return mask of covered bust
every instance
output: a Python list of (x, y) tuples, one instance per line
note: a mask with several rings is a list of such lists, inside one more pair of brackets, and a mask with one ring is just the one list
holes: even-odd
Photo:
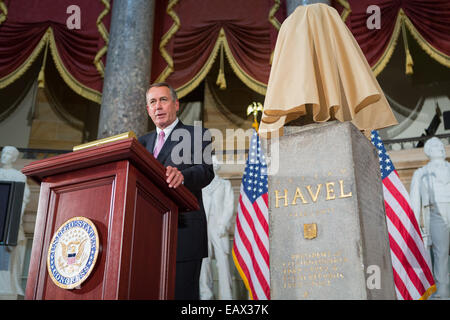
[(355, 39), (335, 9), (325, 4), (313, 4), (299, 7), (283, 22), (279, 32), (273, 59), (259, 132), (262, 137), (267, 137), (272, 133), (283, 134), (283, 125), (295, 119), (304, 117), (304, 123), (323, 122), (331, 120), (350, 121), (360, 130), (366, 132), (398, 124), (386, 99), (367, 61)]

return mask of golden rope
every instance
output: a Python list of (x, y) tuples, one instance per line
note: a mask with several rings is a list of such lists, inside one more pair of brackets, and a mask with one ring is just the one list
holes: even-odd
[[(49, 40), (48, 42), (48, 37), (47, 35), (47, 40), (45, 46), (45, 50), (42, 64), (41, 69), (38, 76), (38, 87), (40, 88), (44, 88), (45, 86), (45, 76), (44, 72), (47, 58), (48, 48), (49, 44), (48, 46)], [(49, 29), (47, 29), (46, 34), (49, 34)]]
[(165, 47), (173, 36), (180, 28), (180, 20), (173, 8), (178, 2), (178, 0), (171, 0), (168, 4), (166, 11), (169, 16), (171, 17), (174, 22), (170, 28), (162, 37), (159, 46), (159, 50), (162, 56), (167, 63), (167, 67), (163, 71), (157, 78), (154, 82), (163, 82), (174, 70), (173, 63), (173, 59), (167, 51)]
[(281, 25), (281, 24), (275, 16), (275, 14), (278, 10), (280, 6), (280, 0), (275, 0), (273, 5), (270, 10), (269, 13), (268, 19), (273, 26), (278, 30), (280, 29)]
[(381, 72), (386, 66), (390, 59), (397, 44), (400, 32), (404, 14), (402, 9), (398, 12), (393, 32), (386, 49), (378, 61), (371, 67), (373, 72), (375, 76), (378, 76)]
[(1, 24), (7, 19), (8, 11), (7, 7), (6, 6), (3, 1), (4, 0), (0, 0), (0, 24)]
[(105, 44), (97, 53), (94, 59), (94, 64), (96, 67), (102, 78), (104, 77), (104, 69), (105, 71), (104, 65), (101, 59), (106, 53), (107, 52), (107, 48), (109, 41), (109, 35), (108, 31), (102, 21), (103, 18), (109, 13), (110, 9), (110, 1), (108, 0), (101, 0), (101, 1), (105, 7), (105, 8), (100, 14), (98, 17), (96, 22), (98, 30), (100, 34), (105, 42)]
[(352, 11), (350, 5), (347, 0), (338, 0), (339, 4), (344, 8), (341, 14), (341, 19), (345, 22), (348, 17)]

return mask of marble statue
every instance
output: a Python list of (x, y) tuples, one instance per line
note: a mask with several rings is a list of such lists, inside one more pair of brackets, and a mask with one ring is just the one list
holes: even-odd
[[(0, 297), (7, 299), (16, 299), (18, 295), (24, 295), (21, 283), (24, 255), (25, 255), (26, 241), (22, 223), (20, 223), (17, 242), (17, 246), (0, 246), (0, 259), (5, 267), (0, 269)], [(0, 168), (0, 181), (12, 181), (25, 182), (25, 186), (21, 214), (22, 219), (26, 206), (30, 199), (30, 190), (26, 182), (27, 180), (26, 176), (19, 171), (13, 168), (13, 164), (17, 159), (19, 155), (19, 151), (14, 146), (6, 146), (2, 148), (1, 159), (2, 168)]]
[(202, 190), (203, 196), (203, 202), (208, 222), (208, 257), (203, 259), (200, 280), (200, 299), (205, 300), (209, 300), (213, 299), (213, 282), (211, 268), (211, 260), (215, 257), (218, 274), (218, 299), (223, 300), (228, 300), (232, 299), (231, 286), (231, 277), (229, 263), (230, 246), (228, 232), (231, 225), (234, 209), (234, 196), (230, 181), (221, 178), (217, 173), (220, 166), (215, 156), (212, 157), (213, 165), (215, 173), (215, 177), (209, 185)]
[(427, 249), (432, 251), (433, 263), (433, 274), (437, 289), (434, 297), (439, 298), (449, 298), (449, 271), (448, 267), (449, 249), (450, 221), (450, 163), (445, 160), (445, 149), (443, 144), (438, 138), (433, 137), (426, 142), (424, 146), (424, 152), (430, 160), (428, 164), (423, 167), (416, 170), (412, 178), (410, 194), (412, 208), (416, 216)]

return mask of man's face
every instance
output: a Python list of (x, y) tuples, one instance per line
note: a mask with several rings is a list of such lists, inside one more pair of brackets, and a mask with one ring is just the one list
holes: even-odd
[(433, 143), (430, 147), (429, 151), (429, 155), (428, 155), (430, 159), (445, 159), (445, 151), (444, 147), (442, 143), (436, 142), (438, 143)]
[(1, 154), (1, 163), (4, 164), (9, 164), (13, 163), (16, 159), (13, 158), (15, 158), (12, 150), (8, 149), (4, 149)]
[(149, 115), (154, 123), (158, 128), (163, 129), (170, 125), (176, 118), (176, 114), (179, 109), (179, 102), (173, 100), (168, 87), (151, 87), (147, 94), (147, 110)]

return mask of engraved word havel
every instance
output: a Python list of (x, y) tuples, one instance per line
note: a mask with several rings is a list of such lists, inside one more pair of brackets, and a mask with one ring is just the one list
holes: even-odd
[[(336, 182), (329, 182), (317, 184), (314, 190), (314, 186), (308, 185), (304, 188), (302, 193), (302, 188), (296, 186), (295, 192), (293, 196), (292, 201), (288, 198), (288, 190), (284, 189), (282, 193), (278, 190), (275, 190), (275, 208), (280, 208), (280, 203), (286, 207), (289, 205), (293, 206), (297, 205), (297, 201), (300, 200), (302, 204), (306, 204), (311, 203), (307, 200), (309, 200), (313, 203), (317, 202), (321, 193), (323, 194), (326, 201), (345, 198), (352, 197), (352, 191), (346, 192), (344, 190), (344, 180), (338, 180), (339, 188), (339, 193), (335, 192)], [(305, 195), (309, 195), (309, 197), (305, 197)], [(283, 202), (279, 201), (283, 199)], [(320, 191), (324, 190), (324, 192)]]

